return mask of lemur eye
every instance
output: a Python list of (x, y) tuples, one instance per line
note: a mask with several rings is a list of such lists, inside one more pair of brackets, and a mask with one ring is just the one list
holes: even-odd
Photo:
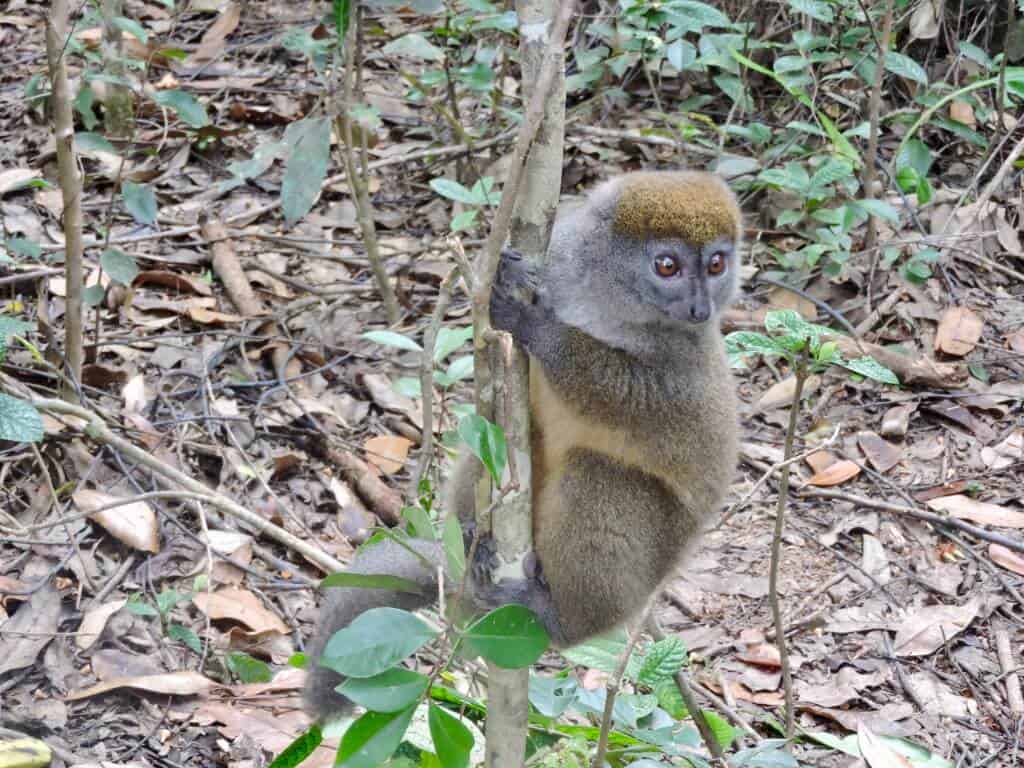
[(707, 266), (707, 272), (711, 275), (718, 275), (724, 272), (726, 268), (726, 260), (724, 255), (720, 253), (716, 253), (711, 256)]
[(654, 264), (657, 274), (662, 277), (666, 278), (671, 277), (678, 273), (680, 268), (676, 259), (669, 255), (656, 257)]

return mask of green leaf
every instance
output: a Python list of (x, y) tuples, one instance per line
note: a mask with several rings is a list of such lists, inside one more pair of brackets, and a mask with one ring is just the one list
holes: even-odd
[(834, 335), (836, 332), (827, 327), (807, 322), (794, 310), (771, 310), (766, 314), (765, 323), (765, 328), (771, 332), (783, 331), (787, 334), (802, 339), (810, 339), (813, 344), (817, 344), (820, 336), (830, 334)]
[(461, 581), (465, 570), (465, 544), (462, 530), (457, 516), (453, 511), (449, 511), (445, 518), (442, 530), (442, 542), (451, 573), (451, 578), (456, 581)]
[(798, 13), (807, 15), (817, 20), (828, 24), (834, 22), (834, 15), (833, 10), (829, 3), (822, 0), (788, 0), (788, 4)]
[(899, 224), (899, 212), (891, 205), (883, 201), (875, 199), (867, 199), (855, 201), (856, 206), (865, 210), (871, 215), (876, 216), (894, 224)]
[(423, 594), (423, 587), (415, 581), (387, 574), (369, 574), (346, 572), (338, 572), (325, 577), (318, 585), (322, 588), (345, 588), (380, 589), (412, 594)]
[(416, 703), (427, 689), (428, 679), (423, 675), (408, 669), (395, 667), (369, 678), (347, 678), (336, 690), (362, 707), (375, 712), (397, 712), (405, 709)]
[(13, 237), (5, 239), (3, 245), (12, 255), (25, 257), (31, 259), (36, 259), (40, 258), (42, 252), (41, 247), (36, 241), (23, 237)]
[(294, 768), (306, 760), (317, 748), (322, 742), (322, 732), (319, 724), (314, 723), (308, 730), (297, 738), (274, 759), (268, 768)]
[(472, 376), (474, 371), (474, 355), (466, 355), (457, 358), (449, 365), (445, 372), (445, 377), (448, 382), (448, 387), (452, 383), (466, 379)]
[(680, 720), (686, 717), (688, 712), (681, 694), (674, 678), (668, 678), (658, 682), (654, 687), (654, 692), (657, 698), (659, 706), (675, 719)]
[(958, 46), (961, 54), (967, 58), (972, 60), (984, 67), (985, 69), (990, 70), (994, 67), (994, 63), (988, 54), (981, 48), (967, 41), (959, 41)]
[(912, 58), (903, 54), (893, 51), (888, 51), (886, 55), (885, 64), (885, 69), (897, 75), (917, 82), (926, 86), (928, 85), (928, 75), (922, 66)]
[(478, 209), (474, 208), (465, 210), (453, 216), (449, 226), (453, 232), (457, 232), (464, 231), (471, 228), (475, 225), (479, 213)]
[(644, 657), (638, 676), (639, 682), (652, 686), (662, 680), (671, 678), (683, 665), (687, 658), (687, 650), (685, 645), (678, 637), (668, 637), (652, 645)]
[(739, 356), (756, 354), (773, 355), (785, 355), (787, 350), (772, 338), (756, 332), (739, 331), (728, 334), (724, 340), (727, 353), (731, 356)]
[(511, 669), (527, 667), (536, 661), (547, 648), (550, 642), (548, 634), (532, 611), (520, 605), (506, 605), (492, 611), (474, 623), (466, 632), (465, 639), (474, 652), (502, 668)]
[(410, 535), (418, 538), (430, 540), (436, 540), (436, 535), (434, 530), (434, 526), (427, 511), (419, 506), (407, 506), (402, 509), (402, 517), (406, 519), (409, 524), (409, 531)]
[(330, 120), (325, 117), (303, 119), (291, 124), (286, 128), (284, 140), (290, 151), (285, 163), (285, 170), (281, 188), (282, 211), (289, 227), (308, 213), (317, 197), (328, 168), (330, 144)]
[(38, 442), (42, 440), (44, 435), (43, 421), (36, 407), (29, 402), (15, 398), (5, 394), (0, 394), (0, 439), (15, 442)]
[(696, 47), (691, 43), (683, 38), (679, 38), (668, 45), (665, 50), (665, 55), (671, 65), (680, 71), (684, 71), (688, 69), (696, 62), (698, 55)]
[(443, 768), (466, 768), (469, 763), (470, 754), (474, 743), (474, 738), (470, 730), (459, 720), (440, 707), (432, 704), (429, 708), (428, 717), (428, 722), (436, 753)]
[(864, 357), (853, 360), (838, 362), (841, 366), (858, 374), (883, 383), (894, 385), (899, 385), (899, 380), (895, 373), (870, 357)]
[(729, 723), (720, 716), (713, 712), (706, 710), (701, 710), (716, 739), (723, 748), (727, 748), (739, 733), (737, 729), (733, 728)]
[(122, 31), (132, 35), (144, 45), (148, 44), (148, 34), (144, 27), (136, 21), (129, 18), (119, 16), (112, 19), (113, 25)]
[(382, 53), (386, 55), (401, 56), (424, 61), (431, 61), (442, 62), (445, 58), (444, 51), (427, 40), (421, 33), (410, 33), (392, 41), (382, 48)]
[(172, 622), (168, 625), (167, 632), (168, 639), (180, 641), (196, 653), (201, 655), (202, 651), (202, 642), (196, 633), (189, 628), (177, 623)]
[(156, 223), (158, 208), (156, 197), (152, 187), (148, 185), (135, 183), (130, 181), (123, 181), (122, 186), (122, 194), (126, 209), (136, 221), (143, 224), (152, 225)]
[(226, 655), (227, 666), (239, 679), (244, 684), (269, 682), (273, 676), (271, 668), (264, 662), (245, 653), (239, 652), (231, 652)]
[(105, 296), (105, 290), (103, 286), (98, 284), (86, 286), (83, 291), (83, 303), (88, 307), (96, 307), (103, 303)]
[(115, 248), (108, 248), (102, 255), (100, 261), (101, 268), (112, 280), (123, 285), (130, 286), (140, 271), (134, 257)]
[(168, 90), (166, 91), (158, 91), (153, 97), (154, 101), (164, 107), (175, 111), (180, 119), (193, 128), (202, 128), (209, 125), (210, 121), (205, 108), (195, 97), (188, 93), (180, 90)]
[(336, 37), (340, 45), (346, 38), (349, 27), (351, 15), (351, 4), (350, 0), (333, 0), (332, 5)]
[(422, 347), (415, 341), (401, 334), (391, 331), (379, 330), (362, 333), (361, 337), (375, 343), (410, 351), (419, 352), (423, 351)]
[(418, 378), (410, 377), (402, 377), (392, 381), (392, 389), (396, 392), (407, 397), (414, 398), (419, 398), (422, 396), (421, 383)]
[(443, 360), (450, 354), (459, 348), (473, 337), (473, 329), (471, 325), (455, 328), (447, 327), (443, 327), (439, 330), (435, 340), (434, 353), (434, 361), (439, 363)]
[(740, 750), (735, 755), (736, 764), (751, 768), (800, 768), (800, 763), (787, 751), (787, 741), (783, 739), (769, 739), (762, 742), (753, 747)]
[(33, 324), (12, 316), (0, 314), (0, 343), (5, 343), (13, 336), (23, 336), (34, 328)]
[(577, 699), (578, 683), (574, 678), (561, 676), (553, 677), (546, 677), (534, 674), (531, 670), (529, 678), (529, 701), (543, 716), (551, 718), (558, 717)]
[(473, 414), (460, 420), (457, 432), (470, 449), (481, 461), (489, 471), (496, 485), (500, 485), (502, 476), (507, 462), (507, 452), (505, 436), (500, 426), (492, 423), (477, 414)]
[(131, 595), (126, 603), (125, 608), (130, 612), (138, 616), (147, 617), (156, 617), (160, 615), (158, 611), (154, 607), (144, 600), (141, 594), (137, 593)]
[(897, 169), (903, 168), (908, 166), (913, 168), (922, 178), (927, 176), (934, 161), (929, 147), (922, 141), (916, 137), (908, 140), (901, 148), (897, 156), (895, 165)]
[(429, 185), (435, 192), (443, 197), (468, 205), (477, 206), (480, 204), (473, 192), (457, 182), (446, 178), (435, 178), (430, 181)]
[[(625, 633), (620, 629), (607, 635), (596, 637), (578, 645), (561, 650), (561, 655), (576, 665), (591, 668), (611, 674), (615, 672), (620, 658), (626, 647)], [(636, 655), (630, 655), (625, 674), (628, 680), (637, 680), (642, 661)]]
[(119, 155), (116, 149), (110, 141), (100, 134), (89, 132), (79, 132), (74, 135), (74, 146), (77, 153), (82, 155), (94, 157), (100, 154)]
[(412, 706), (404, 710), (394, 713), (367, 712), (350, 726), (343, 736), (337, 755), (336, 768), (377, 768), (395, 752), (403, 737), (417, 707)]
[(830, 158), (818, 168), (811, 180), (811, 187), (824, 187), (832, 184), (840, 180), (848, 178), (854, 174), (854, 168), (848, 161), (838, 158)]
[(408, 657), (436, 636), (437, 632), (420, 619), (406, 611), (388, 607), (383, 607), (370, 610), (360, 615), (347, 626), (332, 636), (326, 645), (320, 664), (347, 676), (365, 678), (377, 675)]

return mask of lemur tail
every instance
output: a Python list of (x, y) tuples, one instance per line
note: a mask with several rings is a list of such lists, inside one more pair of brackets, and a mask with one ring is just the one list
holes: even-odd
[[(304, 699), (307, 710), (315, 717), (324, 720), (348, 713), (352, 707), (352, 702), (334, 690), (345, 680), (343, 676), (328, 668), (319, 666), (320, 656), (331, 637), (365, 611), (380, 607), (393, 607), (411, 611), (430, 605), (437, 598), (437, 582), (436, 567), (430, 568), (404, 546), (392, 540), (384, 540), (357, 553), (347, 572), (362, 574), (385, 574), (411, 580), (421, 585), (424, 594), (419, 595), (382, 589), (371, 589), (348, 587), (325, 589), (327, 595), (316, 631), (306, 648), (309, 661)], [(404, 543), (431, 562), (443, 565), (446, 561), (441, 543), (422, 540), (409, 540)]]

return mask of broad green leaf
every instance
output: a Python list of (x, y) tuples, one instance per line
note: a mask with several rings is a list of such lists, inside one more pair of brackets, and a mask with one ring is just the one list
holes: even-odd
[(106, 293), (104, 287), (98, 284), (85, 286), (82, 296), (84, 304), (88, 307), (96, 307), (103, 303)]
[(910, 139), (904, 143), (897, 156), (895, 166), (898, 169), (910, 166), (922, 177), (926, 177), (934, 161), (929, 147), (917, 137)]
[(897, 75), (917, 82), (926, 86), (928, 85), (928, 75), (922, 66), (916, 61), (910, 57), (895, 51), (888, 51), (885, 60), (885, 69)]
[(425, 676), (411, 670), (396, 667), (369, 678), (347, 678), (336, 690), (362, 707), (375, 712), (397, 712), (417, 703), (427, 688), (428, 680)]
[(710, 4), (693, 0), (675, 0), (671, 5), (672, 10), (682, 16), (703, 27), (710, 27), (727, 28), (732, 27), (732, 23), (728, 16), (717, 8)]
[(121, 30), (133, 36), (145, 46), (148, 42), (148, 34), (144, 27), (136, 21), (129, 18), (119, 16), (112, 19), (114, 26)]
[(351, 15), (351, 4), (350, 0), (333, 0), (332, 5), (332, 10), (335, 23), (335, 33), (338, 41), (345, 41), (348, 32)]
[(43, 421), (36, 407), (29, 402), (0, 393), (0, 440), (5, 440), (13, 442), (38, 442), (42, 440), (44, 435)]
[(465, 355), (457, 358), (449, 365), (445, 372), (446, 378), (452, 383), (466, 379), (473, 375), (474, 367), (474, 359), (473, 355)]
[(770, 739), (762, 742), (753, 747), (738, 751), (733, 759), (736, 765), (746, 768), (799, 768), (800, 764), (787, 750), (785, 739)]
[(317, 748), (321, 744), (323, 737), (319, 724), (314, 723), (308, 730), (293, 741), (274, 759), (268, 768), (294, 768), (306, 760)]
[(134, 257), (115, 248), (109, 248), (101, 255), (100, 264), (102, 269), (112, 280), (123, 285), (130, 286), (139, 273), (139, 269)]
[(415, 341), (401, 334), (391, 331), (379, 330), (362, 333), (361, 337), (381, 345), (394, 347), (405, 350), (419, 352), (423, 351), (422, 347)]
[(95, 156), (100, 154), (119, 155), (113, 144), (101, 134), (89, 132), (79, 132), (74, 135), (74, 146), (77, 153), (87, 156)]
[(168, 625), (167, 632), (168, 639), (177, 640), (183, 643), (197, 654), (202, 654), (202, 643), (198, 635), (191, 629), (180, 624), (172, 622)]
[(378, 589), (414, 594), (423, 594), (423, 587), (415, 581), (387, 574), (368, 574), (345, 572), (339, 572), (325, 577), (318, 585), (322, 588), (345, 588)]
[(285, 132), (285, 142), (290, 151), (286, 160), (281, 189), (282, 211), (289, 227), (308, 213), (317, 197), (328, 168), (330, 144), (330, 120), (325, 117), (303, 119), (289, 125)]
[(829, 24), (834, 21), (834, 15), (833, 10), (830, 4), (821, 0), (788, 0), (788, 4), (797, 12), (801, 14), (807, 15), (819, 21)]
[(535, 674), (531, 671), (529, 679), (529, 702), (545, 717), (558, 717), (575, 701), (579, 684), (574, 677), (546, 677)]
[(414, 398), (419, 398), (422, 396), (421, 383), (418, 378), (410, 377), (402, 377), (392, 381), (392, 389), (396, 392), (407, 397)]
[(87, 83), (83, 82), (76, 95), (72, 103), (75, 110), (80, 114), (83, 124), (87, 131), (92, 131), (99, 121), (93, 109), (95, 102), (95, 94)]
[(739, 331), (728, 334), (724, 340), (727, 353), (731, 355), (747, 355), (752, 354), (781, 355), (785, 354), (785, 350), (772, 338), (756, 332)]
[(440, 62), (444, 61), (444, 51), (430, 42), (421, 34), (413, 32), (405, 35), (390, 42), (381, 49), (384, 55), (402, 56), (419, 60)]
[(449, 226), (453, 232), (457, 232), (464, 231), (473, 227), (479, 214), (479, 210), (475, 208), (465, 210), (453, 216)]
[(160, 615), (156, 608), (146, 602), (140, 593), (135, 593), (130, 595), (125, 605), (125, 607), (129, 612), (141, 617), (156, 617)]
[(34, 328), (33, 324), (15, 317), (8, 315), (0, 314), (0, 343), (5, 343), (11, 336), (23, 336)]
[(548, 634), (535, 615), (528, 609), (520, 605), (506, 605), (492, 611), (471, 625), (466, 632), (465, 639), (472, 650), (501, 668), (512, 669), (527, 667), (534, 663), (548, 647), (550, 640)]
[(479, 202), (471, 190), (455, 181), (445, 178), (435, 178), (430, 181), (429, 185), (435, 192), (443, 197), (468, 205), (479, 206)]
[(685, 644), (678, 637), (668, 637), (653, 644), (644, 657), (638, 676), (639, 682), (652, 686), (661, 681), (672, 677), (684, 664), (687, 658), (687, 652)]
[(158, 91), (153, 97), (154, 101), (166, 108), (172, 109), (177, 113), (178, 117), (191, 127), (196, 129), (208, 126), (210, 121), (205, 108), (195, 97), (188, 93), (180, 90), (169, 90), (165, 91)]
[(461, 438), (486, 467), (490, 473), (496, 485), (500, 485), (502, 476), (507, 462), (507, 451), (504, 433), (500, 426), (492, 423), (477, 414), (473, 414), (460, 420), (458, 427), (458, 432)]
[(683, 38), (679, 38), (668, 45), (665, 50), (666, 57), (671, 65), (680, 71), (684, 71), (691, 67), (697, 60), (698, 54), (696, 47), (691, 43)]
[(845, 160), (838, 158), (830, 158), (817, 169), (814, 174), (811, 181), (812, 186), (824, 187), (851, 176), (854, 172), (853, 166)]
[(239, 652), (229, 652), (226, 657), (228, 667), (239, 679), (244, 684), (269, 682), (273, 676), (271, 668), (264, 662), (245, 653)]
[(408, 657), (436, 636), (437, 632), (411, 613), (393, 607), (374, 608), (360, 615), (347, 626), (333, 635), (326, 645), (320, 664), (347, 676), (365, 678), (377, 675)]
[(478, 180), (473, 186), (470, 191), (478, 205), (497, 205), (500, 201), (500, 194), (493, 191), (494, 181), (494, 177), (486, 176)]
[(967, 58), (972, 60), (989, 70), (994, 67), (994, 63), (986, 51), (971, 43), (966, 41), (959, 41), (958, 46), (961, 54)]
[[(574, 664), (613, 674), (617, 668), (619, 660), (626, 647), (625, 633), (621, 629), (609, 634), (593, 638), (585, 642), (560, 651), (561, 655)], [(625, 676), (632, 681), (637, 679), (642, 661), (636, 655), (631, 655), (627, 665)]]
[(654, 687), (654, 692), (658, 700), (659, 706), (675, 719), (680, 720), (686, 717), (688, 713), (684, 701), (674, 678), (668, 678), (657, 683)]
[(706, 720), (717, 740), (723, 748), (727, 748), (740, 732), (732, 726), (724, 719), (712, 711), (702, 710)]
[(32, 259), (36, 259), (40, 258), (42, 252), (41, 247), (38, 242), (24, 237), (10, 237), (3, 241), (3, 245), (11, 254)]
[(841, 366), (856, 373), (879, 382), (894, 385), (899, 385), (899, 380), (895, 373), (870, 357), (864, 357), (853, 360), (838, 362)]
[(439, 329), (435, 342), (434, 351), (434, 362), (440, 362), (453, 352), (459, 348), (473, 337), (473, 329), (471, 325), (456, 328), (448, 327), (443, 327)]
[(453, 511), (449, 510), (445, 518), (442, 530), (442, 542), (449, 566), (452, 580), (461, 581), (465, 571), (465, 544), (462, 530), (457, 516)]
[(409, 523), (410, 535), (418, 538), (430, 540), (435, 540), (436, 536), (433, 524), (426, 510), (419, 506), (408, 506), (403, 508), (402, 513), (402, 517)]
[(891, 205), (883, 201), (874, 199), (855, 201), (857, 206), (865, 210), (870, 214), (878, 217), (895, 224), (899, 224), (899, 212)]
[(833, 334), (837, 333), (828, 327), (807, 322), (794, 310), (771, 310), (766, 314), (765, 327), (771, 332), (782, 331), (802, 339), (810, 339), (816, 344), (821, 335)]
[(428, 719), (430, 731), (437, 755), (443, 768), (466, 768), (469, 763), (470, 754), (474, 744), (474, 738), (470, 730), (458, 719), (440, 707), (432, 704), (429, 708)]
[(336, 768), (377, 768), (395, 752), (403, 737), (417, 707), (412, 706), (404, 710), (394, 713), (367, 712), (350, 726), (343, 736), (337, 755)]

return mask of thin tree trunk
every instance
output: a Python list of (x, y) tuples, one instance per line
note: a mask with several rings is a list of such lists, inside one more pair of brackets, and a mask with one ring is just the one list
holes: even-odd
[(63, 397), (70, 402), (76, 402), (78, 398), (76, 388), (80, 382), (83, 357), (83, 250), (81, 196), (82, 182), (74, 149), (74, 124), (64, 55), (69, 26), (70, 10), (67, 0), (53, 0), (46, 30), (47, 55), (50, 79), (59, 180), (64, 203), (63, 218), (65, 241), (65, 277), (66, 281), (65, 312), (65, 353), (66, 373), (72, 385), (64, 387)]

